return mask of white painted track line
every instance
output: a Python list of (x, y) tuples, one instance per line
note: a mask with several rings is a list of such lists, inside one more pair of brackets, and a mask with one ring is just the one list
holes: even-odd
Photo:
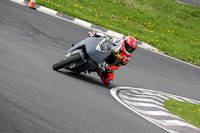
[(194, 126), (188, 123), (177, 120), (161, 120), (159, 123), (166, 126), (185, 126), (197, 129), (199, 129)]
[(145, 103), (141, 103), (128, 101), (123, 99), (124, 102), (130, 105), (135, 106), (149, 107), (153, 107), (158, 108), (163, 110), (167, 110), (166, 109), (160, 106), (155, 104)]
[[(181, 132), (185, 132), (192, 131), (200, 133), (200, 129), (192, 125), (175, 115), (171, 113), (166, 109), (164, 107), (160, 106), (161, 103), (162, 105), (164, 101), (169, 99), (170, 98), (180, 101), (189, 101), (193, 103), (199, 103), (199, 101), (170, 94), (157, 91), (144, 89), (127, 87), (115, 87), (117, 88), (112, 88), (110, 91), (113, 97), (119, 102), (126, 107), (145, 119), (162, 128), (169, 132), (174, 133)], [(150, 107), (154, 107), (155, 109), (154, 111), (150, 110), (153, 109)], [(142, 108), (143, 106), (145, 109), (144, 111)], [(151, 102), (152, 103), (147, 103), (147, 102)], [(141, 109), (139, 108), (137, 107), (141, 107)], [(156, 108), (158, 108), (157, 112)], [(163, 110), (158, 110), (161, 109)]]
[(163, 104), (162, 103), (152, 99), (142, 98), (130, 97), (123, 95), (119, 94), (119, 97), (125, 99), (135, 101), (147, 102), (151, 102), (157, 104), (161, 106), (163, 106)]

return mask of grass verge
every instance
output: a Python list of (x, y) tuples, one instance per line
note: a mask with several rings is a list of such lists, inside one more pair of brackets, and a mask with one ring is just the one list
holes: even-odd
[(200, 128), (200, 105), (191, 103), (189, 102), (181, 102), (176, 100), (170, 99), (164, 102), (164, 107), (170, 111), (172, 113), (178, 116), (195, 126), (199, 128)]
[(37, 4), (42, 5), (47, 7), (69, 15), (95, 24), (117, 32), (121, 33), (125, 35), (131, 35), (142, 41), (147, 43), (155, 47), (169, 55), (187, 62), (200, 66), (200, 8), (189, 5), (186, 5), (176, 2), (176, 0), (110, 0), (58, 0), (36, 0)]

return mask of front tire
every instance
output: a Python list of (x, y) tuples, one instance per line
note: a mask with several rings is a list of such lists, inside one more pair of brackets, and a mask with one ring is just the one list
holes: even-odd
[(80, 54), (77, 54), (73, 55), (70, 57), (66, 59), (64, 59), (60, 61), (52, 66), (53, 70), (57, 70), (56, 71), (65, 67), (71, 64), (76, 62), (81, 61), (81, 57)]

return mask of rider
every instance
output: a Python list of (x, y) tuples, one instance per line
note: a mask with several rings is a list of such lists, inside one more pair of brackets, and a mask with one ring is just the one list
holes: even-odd
[[(104, 84), (110, 85), (113, 82), (114, 78), (114, 70), (116, 70), (121, 66), (125, 65), (130, 61), (132, 56), (132, 52), (136, 49), (138, 45), (137, 41), (134, 37), (130, 36), (128, 36), (123, 40), (122, 40), (115, 38), (109, 38), (111, 40), (115, 46), (119, 46), (120, 47), (116, 50), (112, 50), (111, 56), (106, 59), (109, 61), (114, 59), (114, 63), (111, 64), (106, 67), (105, 71), (101, 69), (98, 69), (97, 72)], [(88, 35), (90, 37), (98, 37), (102, 36), (106, 38), (108, 37), (103, 34), (94, 32), (89, 32)]]

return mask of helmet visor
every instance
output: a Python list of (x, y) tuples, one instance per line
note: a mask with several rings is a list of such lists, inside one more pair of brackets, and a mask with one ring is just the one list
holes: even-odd
[(127, 42), (125, 39), (124, 44), (125, 48), (127, 52), (131, 53), (136, 49), (132, 47), (127, 43)]

